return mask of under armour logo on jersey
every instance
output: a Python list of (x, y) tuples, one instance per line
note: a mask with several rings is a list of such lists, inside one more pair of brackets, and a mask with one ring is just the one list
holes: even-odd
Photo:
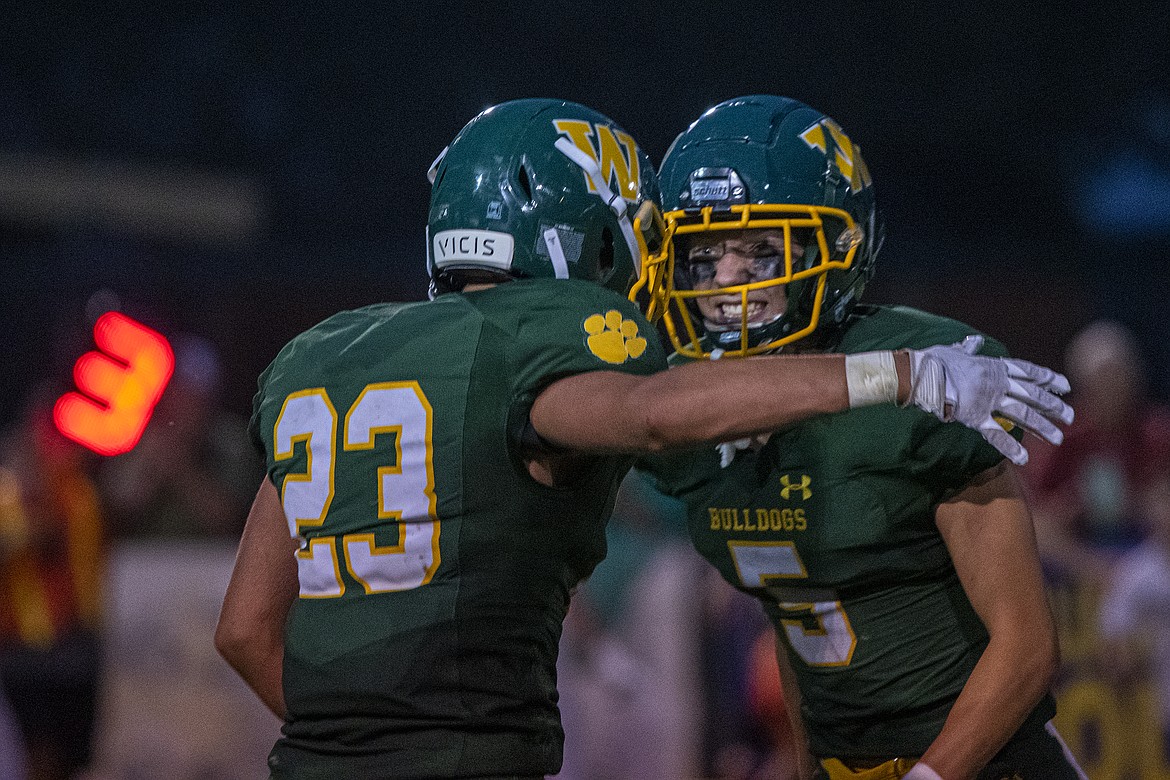
[(610, 310), (604, 316), (600, 314), (591, 315), (583, 322), (583, 327), (588, 335), (586, 342), (589, 349), (595, 356), (608, 363), (619, 364), (642, 355), (648, 345), (646, 339), (639, 336), (637, 322), (624, 318), (619, 310)]
[[(574, 145), (596, 162), (605, 183), (629, 202), (636, 203), (639, 195), (640, 164), (635, 140), (629, 135), (606, 124), (595, 124), (584, 120), (558, 119), (552, 122), (557, 131), (568, 138)], [(594, 193), (599, 192), (589, 175), (585, 174), (589, 192)]]
[(780, 492), (781, 497), (786, 500), (790, 500), (793, 491), (799, 491), (801, 500), (808, 500), (812, 496), (811, 485), (811, 477), (808, 475), (801, 475), (799, 484), (794, 484), (788, 474), (781, 475), (780, 481), (783, 487)]

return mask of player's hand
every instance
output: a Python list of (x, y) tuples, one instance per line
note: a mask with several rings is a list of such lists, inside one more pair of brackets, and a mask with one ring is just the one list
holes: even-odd
[(1028, 461), (1028, 452), (995, 418), (1001, 416), (1056, 445), (1063, 441), (1063, 433), (1054, 423), (1071, 424), (1074, 410), (1057, 396), (1069, 391), (1069, 384), (1064, 375), (1024, 360), (981, 356), (976, 354), (985, 339), (981, 336), (968, 336), (962, 343), (910, 351), (911, 369), (910, 403), (935, 415), (942, 421), (957, 421), (978, 431), (987, 441), (1015, 464), (1022, 465)]

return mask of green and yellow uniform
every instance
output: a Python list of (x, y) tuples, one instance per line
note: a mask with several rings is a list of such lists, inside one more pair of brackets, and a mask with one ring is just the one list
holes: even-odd
[(252, 425), (293, 531), (302, 541), (297, 563), (301, 590), (287, 622), (283, 679), (289, 716), (268, 762), (275, 778), (450, 778), (552, 774), (560, 768), (563, 742), (555, 684), (557, 648), (571, 589), (605, 556), (604, 528), (618, 485), (633, 459), (601, 456), (568, 488), (552, 489), (535, 482), (527, 473), (521, 447), (531, 403), (541, 389), (558, 378), (599, 369), (646, 375), (665, 368), (665, 358), (651, 328), (632, 305), (610, 290), (588, 282), (544, 279), (511, 282), (480, 292), (442, 295), (432, 302), (376, 305), (335, 315), (292, 340), (261, 376)]
[[(912, 408), (874, 406), (813, 419), (774, 433), (760, 449), (741, 449), (726, 468), (713, 447), (661, 459), (652, 466), (665, 490), (687, 502), (692, 542), (731, 585), (759, 599), (784, 644), (799, 683), (805, 722), (814, 756), (861, 759), (921, 755), (933, 741), (987, 643), (988, 633), (966, 597), (934, 518), (936, 506), (1003, 459), (977, 432)], [(974, 331), (961, 323), (902, 307), (860, 307), (830, 350), (847, 353), (922, 347), (957, 342)], [(1052, 700), (1046, 697), (1033, 711), (1021, 733), (1040, 728), (1055, 713)], [(988, 340), (985, 353), (1004, 355), (1003, 346)]]

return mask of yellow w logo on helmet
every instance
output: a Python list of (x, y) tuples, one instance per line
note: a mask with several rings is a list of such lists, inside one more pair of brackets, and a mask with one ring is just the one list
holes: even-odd
[(834, 161), (844, 177), (850, 180), (850, 186), (855, 192), (872, 185), (872, 180), (867, 167), (861, 155), (860, 147), (852, 142), (837, 123), (826, 117), (804, 130), (799, 136), (809, 147), (817, 149), (823, 154), (829, 155), (828, 143), (826, 133), (832, 140), (834, 148)]
[[(597, 124), (582, 120), (559, 119), (552, 122), (557, 131), (565, 136), (578, 148), (596, 162), (606, 183), (627, 201), (636, 202), (639, 195), (639, 181), (640, 171), (636, 143), (630, 135), (605, 124)], [(586, 174), (587, 184), (590, 192), (597, 193), (596, 187)]]

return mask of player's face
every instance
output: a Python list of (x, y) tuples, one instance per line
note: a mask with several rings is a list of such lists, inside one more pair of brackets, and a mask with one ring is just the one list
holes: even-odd
[[(733, 231), (714, 231), (688, 235), (678, 255), (686, 267), (693, 289), (701, 291), (730, 287), (774, 279), (785, 275), (785, 243), (783, 229), (746, 229)], [(742, 293), (735, 292), (695, 298), (696, 303), (708, 329), (722, 331), (741, 327), (744, 315)], [(777, 284), (749, 290), (746, 315), (749, 326), (770, 322), (784, 314), (787, 304), (786, 285)], [(796, 265), (803, 255), (803, 247), (794, 240), (792, 247), (792, 262)]]

